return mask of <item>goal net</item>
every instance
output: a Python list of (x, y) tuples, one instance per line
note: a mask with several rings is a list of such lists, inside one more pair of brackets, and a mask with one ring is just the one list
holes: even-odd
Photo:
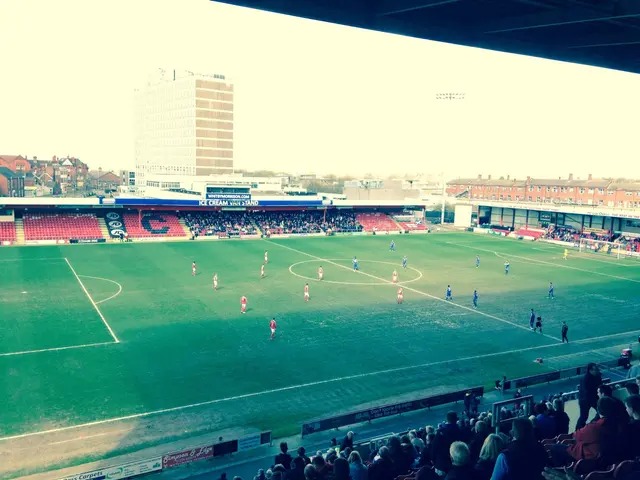
[(627, 244), (620, 242), (610, 242), (606, 241), (581, 238), (579, 245), (579, 251), (584, 253), (599, 254), (608, 256), (619, 259), (629, 257), (640, 258), (640, 255), (636, 252), (632, 250), (627, 250)]

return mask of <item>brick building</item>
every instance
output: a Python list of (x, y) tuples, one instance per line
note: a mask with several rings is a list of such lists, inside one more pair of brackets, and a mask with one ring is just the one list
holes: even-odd
[(475, 178), (463, 178), (449, 181), (446, 189), (447, 195), (459, 198), (467, 198), (472, 201), (479, 200), (514, 202), (549, 203), (556, 204), (602, 206), (612, 208), (622, 208), (627, 209), (640, 208), (640, 181), (620, 179), (595, 179), (590, 173), (586, 180), (576, 179), (570, 174), (568, 178), (548, 179), (540, 179), (528, 177), (524, 180), (512, 179), (508, 176), (493, 180), (490, 174), (486, 179), (480, 175)]

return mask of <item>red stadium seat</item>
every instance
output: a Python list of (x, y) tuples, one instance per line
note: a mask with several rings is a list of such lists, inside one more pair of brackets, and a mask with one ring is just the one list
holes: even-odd
[(25, 213), (23, 217), (25, 240), (58, 240), (81, 239), (95, 239), (104, 238), (96, 216), (90, 213)]
[(0, 242), (8, 241), (12, 242), (16, 242), (16, 233), (15, 226), (14, 222), (0, 222)]
[(186, 237), (185, 231), (176, 214), (174, 213), (163, 213), (154, 212), (150, 213), (144, 213), (141, 218), (137, 213), (124, 213), (123, 218), (126, 230), (130, 238), (170, 237)]
[(358, 213), (356, 217), (358, 222), (362, 225), (365, 231), (373, 231), (374, 229), (380, 232), (393, 231), (399, 231), (398, 226), (388, 215), (381, 213)]

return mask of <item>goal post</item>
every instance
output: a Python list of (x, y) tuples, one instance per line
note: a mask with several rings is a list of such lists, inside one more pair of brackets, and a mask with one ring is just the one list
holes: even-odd
[(585, 253), (590, 253), (607, 255), (618, 259), (627, 256), (626, 246), (618, 242), (611, 242), (585, 238), (580, 238), (579, 251)]

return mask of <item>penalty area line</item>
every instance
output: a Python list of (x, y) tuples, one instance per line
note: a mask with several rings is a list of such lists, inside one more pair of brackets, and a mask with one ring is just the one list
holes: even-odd
[(170, 413), (206, 406), (278, 393), (317, 386), (386, 374), (430, 367), (462, 361), (462, 362), (518, 353), (528, 351), (561, 346), (562, 342), (550, 344), (477, 355), (406, 366), (333, 378), (255, 392), (222, 398), (191, 404), (107, 419), (37, 432), (33, 432), (4, 437), (0, 438), (0, 441), (7, 441), (80, 429), (94, 426)]
[[(392, 282), (377, 276), (358, 270), (357, 273), (364, 275), (392, 286), (399, 285), (405, 289), (432, 299), (441, 302), (445, 304), (454, 306), (472, 313), (507, 324), (526, 331), (530, 331), (530, 328), (518, 324), (502, 318), (450, 301), (441, 298), (411, 287), (406, 286), (406, 284), (402, 282), (395, 284)], [(351, 271), (350, 268), (327, 259), (310, 254), (279, 243), (271, 242), (273, 244), (292, 251), (339, 267)], [(561, 342), (561, 339), (544, 333), (543, 336), (556, 341)]]
[(100, 310), (98, 306), (89, 293), (82, 281), (69, 261), (66, 257), (64, 259), (67, 264), (83, 290), (89, 300), (96, 311), (112, 337), (115, 343), (119, 343), (120, 342), (109, 324)]
[(59, 347), (55, 347), (43, 349), (32, 350), (16, 352), (4, 353), (0, 353), (0, 357), (4, 357), (25, 355), (39, 353), (61, 351), (67, 350), (88, 348), (93, 347), (105, 345), (111, 345), (117, 342), (101, 342), (97, 343)]

